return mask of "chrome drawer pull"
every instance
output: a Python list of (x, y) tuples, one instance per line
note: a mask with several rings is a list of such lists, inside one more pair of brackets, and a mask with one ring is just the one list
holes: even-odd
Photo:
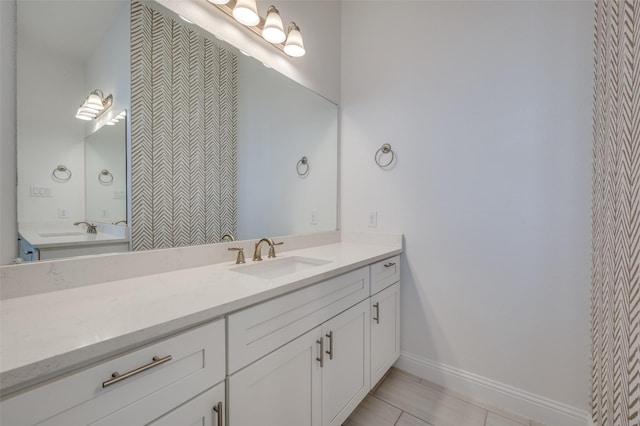
[(320, 362), (320, 367), (322, 368), (324, 365), (324, 338), (321, 337), (321, 339), (316, 341), (320, 346), (320, 355), (319, 359), (317, 356), (316, 360)]
[(385, 269), (386, 268), (388, 268), (392, 266), (394, 266), (397, 264), (394, 262), (390, 262), (386, 264), (384, 264)]
[(373, 319), (375, 320), (378, 325), (379, 323), (379, 302), (376, 302), (373, 306), (375, 309), (375, 315)]
[(112, 378), (102, 383), (102, 387), (105, 388), (128, 378), (138, 374), (162, 364), (172, 360), (172, 355), (168, 355), (162, 358), (155, 356), (152, 358), (152, 362), (149, 363), (133, 370), (123, 374), (118, 373), (117, 371), (112, 374)]
[(217, 425), (219, 426), (223, 426), (223, 409), (222, 402), (218, 402), (213, 408), (214, 412), (216, 412), (217, 416)]
[(327, 335), (326, 333), (326, 337), (329, 338), (329, 350), (325, 353), (329, 355), (329, 359), (332, 360), (333, 360), (333, 333), (331, 330)]

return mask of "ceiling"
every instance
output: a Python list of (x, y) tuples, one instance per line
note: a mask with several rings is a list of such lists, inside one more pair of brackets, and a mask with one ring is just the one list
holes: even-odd
[(30, 40), (46, 49), (55, 51), (72, 58), (81, 60), (88, 56), (96, 47), (111, 24), (119, 10), (129, 4), (129, 0), (17, 0), (18, 40)]

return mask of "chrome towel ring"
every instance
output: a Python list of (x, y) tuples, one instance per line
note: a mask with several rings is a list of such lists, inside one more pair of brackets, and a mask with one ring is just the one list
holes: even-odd
[(113, 182), (113, 175), (107, 169), (103, 169), (99, 174), (98, 176), (98, 180), (103, 184), (109, 184)]
[[(385, 143), (377, 150), (374, 156), (374, 159), (377, 165), (381, 168), (385, 168), (391, 165), (395, 158), (395, 153), (391, 148), (391, 144)], [(385, 163), (381, 163), (381, 158), (385, 155), (390, 153), (391, 155), (390, 159)]]
[(52, 176), (55, 180), (63, 182), (69, 181), (70, 180), (72, 176), (72, 172), (64, 165), (58, 165), (52, 172)]
[(309, 174), (309, 164), (308, 160), (306, 156), (303, 156), (298, 162), (296, 166), (296, 170), (298, 175), (303, 177)]

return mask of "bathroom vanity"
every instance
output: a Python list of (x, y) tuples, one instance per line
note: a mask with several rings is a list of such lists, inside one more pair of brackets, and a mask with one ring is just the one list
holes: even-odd
[(86, 285), (73, 284), (68, 288), (2, 300), (2, 382), (1, 421), (10, 425), (129, 424), (177, 425), (181, 424), (246, 425), (340, 425), (399, 357), (399, 315), (401, 235), (366, 237), (335, 232), (321, 245), (310, 246), (303, 242), (284, 239), (285, 244), (277, 258), (236, 266), (226, 248), (241, 245), (251, 250), (253, 241), (216, 245), (216, 257), (227, 257), (224, 262)]

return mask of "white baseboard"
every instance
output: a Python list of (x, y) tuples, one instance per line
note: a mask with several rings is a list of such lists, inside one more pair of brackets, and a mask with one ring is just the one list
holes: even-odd
[(537, 421), (549, 426), (592, 426), (589, 413), (560, 402), (538, 395), (444, 364), (420, 357), (403, 351), (394, 366), (458, 394), (466, 396), (473, 400)]

